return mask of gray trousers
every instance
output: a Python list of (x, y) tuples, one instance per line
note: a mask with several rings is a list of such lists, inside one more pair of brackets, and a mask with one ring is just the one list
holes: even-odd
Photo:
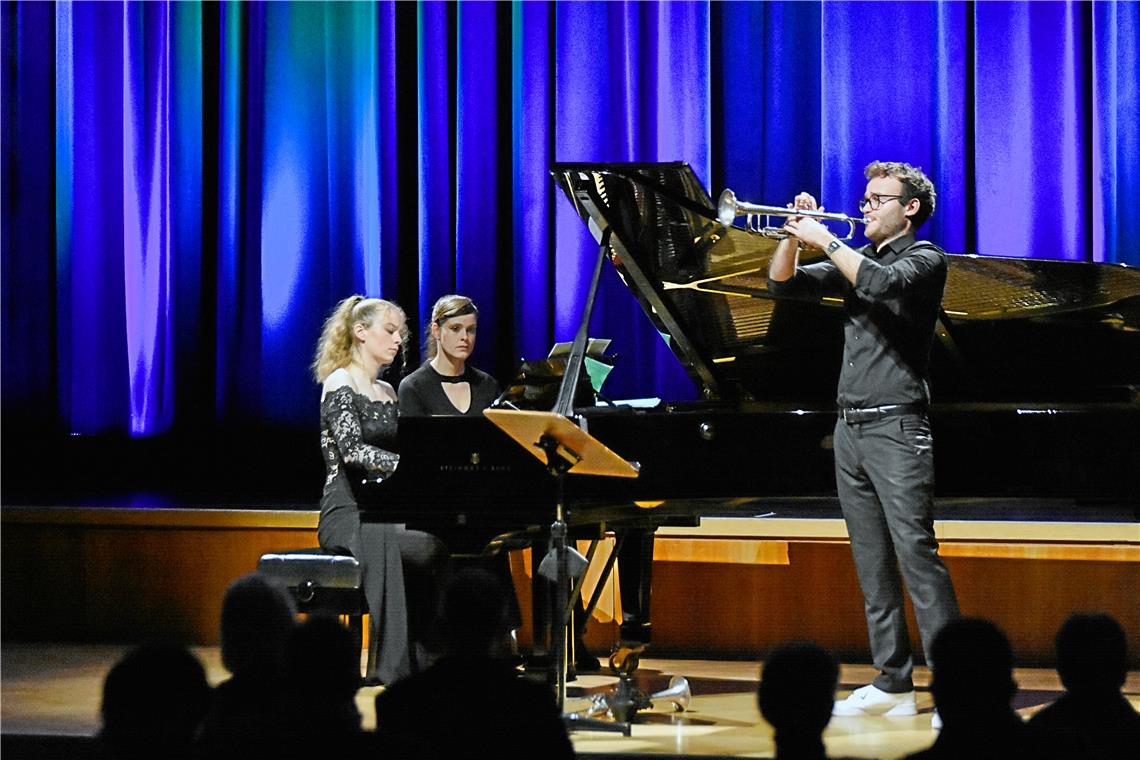
[(357, 508), (344, 508), (322, 515), (318, 525), (319, 543), (324, 550), (339, 553), (348, 552), (361, 562), (363, 591), (369, 610), (369, 635), (379, 642), (378, 661), (367, 675), (389, 685), (422, 669), (429, 663), (419, 660), (436, 643), (431, 641), (439, 596), (450, 565), (447, 548), (438, 538), (426, 533), (406, 529), (401, 525), (361, 521)]
[(933, 497), (934, 485), (933, 442), (926, 414), (909, 414), (863, 423), (837, 422), (834, 438), (837, 488), (863, 596), (873, 663), (881, 671), (872, 683), (887, 693), (913, 690), (913, 660), (906, 623), (902, 584), (904, 579), (914, 607), (927, 664), (934, 637), (945, 623), (958, 615), (958, 605), (948, 571), (938, 555), (933, 526)]

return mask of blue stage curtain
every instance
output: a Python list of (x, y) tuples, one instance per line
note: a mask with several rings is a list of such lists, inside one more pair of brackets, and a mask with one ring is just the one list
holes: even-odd
[[(419, 317), (430, 318), (430, 309), (436, 297), (454, 291), (455, 232), (454, 187), (453, 155), (456, 91), (450, 80), (450, 72), (456, 52), (452, 41), (455, 9), (445, 3), (417, 3), (417, 40), (418, 120), (415, 147), (419, 165), (419, 208), (418, 284), (416, 308), (410, 312), (418, 323)], [(406, 151), (413, 146), (406, 144), (397, 148)]]
[(48, 430), (64, 427), (69, 400), (57, 396), (58, 376), (62, 369), (57, 358), (57, 274), (56, 187), (54, 170), (56, 124), (61, 104), (54, 85), (55, 9), (47, 3), (5, 4), (0, 5), (0, 32), (4, 65), (0, 111), (3, 147), (0, 156), (0, 197), (4, 214), (0, 228), (0, 331), (0, 391), (3, 401), (4, 430), (11, 426), (15, 410), (23, 410)]
[[(689, 161), (698, 177), (709, 177), (708, 48), (707, 31), (709, 10), (705, 4), (617, 2), (613, 3), (569, 3), (556, 5), (554, 149), (556, 161)], [(613, 387), (606, 389), (621, 398), (638, 389), (670, 398), (692, 396), (692, 385), (612, 268), (605, 268), (590, 329), (593, 336), (612, 338), (621, 359)], [(597, 255), (597, 245), (569, 204), (557, 203), (555, 217), (555, 334), (565, 341), (572, 337), (581, 317), (582, 306)]]
[(229, 3), (221, 12), (219, 22), (218, 210), (215, 405), (220, 419), (258, 419), (284, 424), (311, 422), (317, 396), (308, 368), (322, 319), (336, 301), (351, 293), (393, 297), (397, 261), (394, 116), (396, 107), (393, 6), (358, 3)]
[[(1135, 3), (723, 2), (31, 3), (3, 3), (3, 399), (5, 415), (47, 406), (47, 421), (66, 432), (151, 435), (190, 426), (247, 420), (292, 426), (315, 424), (316, 387), (307, 370), (321, 322), (336, 300), (354, 291), (396, 299), (407, 311), (418, 346), (430, 303), (445, 292), (468, 292), (480, 306), (482, 331), (474, 363), (506, 379), (520, 356), (533, 357), (574, 334), (597, 246), (547, 174), (554, 161), (688, 161), (713, 195), (727, 185), (754, 202), (785, 204), (799, 189), (813, 192), (830, 210), (853, 212), (871, 159), (902, 160), (924, 166), (938, 188), (938, 210), (923, 233), (952, 252), (1140, 264), (1140, 63), (1140, 7)], [(612, 338), (621, 359), (607, 389), (615, 396), (693, 397), (693, 387), (612, 270), (606, 268), (590, 333)]]
[(969, 84), (965, 57), (969, 44), (968, 4), (962, 3), (851, 3), (823, 3), (820, 32), (822, 59), (820, 113), (822, 203), (829, 209), (853, 213), (866, 185), (863, 168), (875, 159), (903, 161), (925, 168), (938, 192), (936, 212), (921, 233), (951, 251), (968, 250), (964, 236), (969, 225), (965, 194), (958, 191), (969, 185), (970, 156), (965, 120), (969, 118), (965, 106)]
[(1088, 224), (1091, 229), (1091, 258), (1095, 261), (1140, 265), (1140, 213), (1136, 204), (1140, 196), (1140, 90), (1140, 3), (1096, 2), (1093, 9), (1091, 49), (1091, 71), (1081, 73), (1091, 84), (1092, 135), (1091, 148), (1092, 199)]
[(820, 24), (821, 6), (815, 3), (774, 3), (726, 2), (712, 4), (712, 40), (712, 72), (711, 90), (713, 171), (711, 192), (714, 196), (725, 187), (732, 188), (739, 198), (765, 204), (786, 203), (802, 190), (820, 197), (821, 157), (820, 137), (822, 64)]
[(553, 135), (551, 127), (555, 87), (553, 76), (555, 65), (549, 53), (554, 34), (554, 17), (552, 4), (537, 2), (513, 3), (511, 23), (511, 154), (510, 193), (499, 201), (502, 205), (510, 204), (512, 221), (512, 246), (511, 297), (514, 306), (512, 337), (518, 356), (539, 357), (549, 350), (550, 337), (554, 335), (553, 316), (553, 210), (560, 201), (551, 191), (551, 181), (547, 171), (538, 171), (535, 167), (549, 167), (553, 162)]

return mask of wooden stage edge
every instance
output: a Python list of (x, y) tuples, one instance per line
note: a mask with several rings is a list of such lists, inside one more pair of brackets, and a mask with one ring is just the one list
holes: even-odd
[[(162, 638), (196, 646), (216, 644), (222, 593), (233, 579), (254, 569), (262, 552), (316, 546), (316, 510), (72, 507), (14, 507), (0, 509), (4, 641), (126, 643)], [(842, 519), (753, 518), (705, 518), (699, 527), (661, 528), (655, 547), (652, 611), (655, 656), (758, 660), (773, 645), (792, 639), (811, 639), (833, 650), (845, 663), (869, 660), (861, 600)], [(971, 520), (941, 520), (935, 526), (964, 614), (990, 617), (1006, 630), (1022, 665), (1052, 665), (1054, 632), (1075, 611), (1103, 611), (1116, 617), (1126, 630), (1134, 669), (1140, 660), (1140, 523)], [(616, 639), (621, 606), (611, 579), (588, 629), (588, 644), (602, 652)], [(512, 552), (511, 562), (525, 619), (530, 600), (528, 552)], [(606, 541), (598, 553), (612, 551), (612, 541)], [(912, 618), (912, 642), (919, 649)], [(519, 640), (530, 640), (525, 625)]]

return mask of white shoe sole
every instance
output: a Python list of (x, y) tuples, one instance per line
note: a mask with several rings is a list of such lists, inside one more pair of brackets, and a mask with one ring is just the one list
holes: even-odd
[(832, 717), (873, 717), (877, 716), (888, 717), (904, 717), (917, 715), (917, 710), (914, 705), (900, 704), (883, 711), (867, 710), (854, 709), (849, 711), (833, 709)]
[(915, 701), (905, 701), (888, 706), (882, 704), (863, 707), (846, 705), (846, 699), (835, 703), (832, 713), (832, 717), (858, 717), (871, 716), (902, 717), (918, 715)]

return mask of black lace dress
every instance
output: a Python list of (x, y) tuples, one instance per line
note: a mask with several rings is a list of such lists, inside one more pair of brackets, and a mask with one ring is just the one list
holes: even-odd
[(396, 403), (375, 401), (344, 385), (326, 394), (321, 404), (321, 446), (328, 472), (321, 499), (318, 537), (321, 547), (330, 552), (351, 554), (362, 563), (364, 592), (370, 611), (370, 635), (380, 642), (378, 664), (367, 676), (390, 684), (421, 668), (434, 615), (439, 577), (446, 565), (447, 549), (434, 536), (390, 523), (362, 522), (349, 477), (387, 478), (395, 471), (400, 457), (391, 450), (396, 438), (398, 407)]

